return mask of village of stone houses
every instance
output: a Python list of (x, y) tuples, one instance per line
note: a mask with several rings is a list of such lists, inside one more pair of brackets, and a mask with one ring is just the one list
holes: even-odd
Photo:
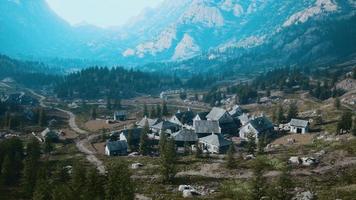
[[(61, 173), (70, 174), (78, 171), (77, 163), (81, 163), (88, 168), (96, 169), (100, 176), (104, 176), (109, 180), (129, 176), (129, 183), (119, 182), (113, 190), (133, 193), (136, 199), (285, 199), (301, 200), (322, 199), (356, 199), (356, 140), (354, 135), (355, 121), (352, 117), (355, 113), (355, 79), (346, 78), (337, 83), (337, 87), (343, 87), (346, 92), (343, 96), (322, 101), (299, 89), (292, 93), (276, 90), (259, 92), (260, 99), (241, 104), (238, 95), (228, 93), (229, 88), (220, 87), (219, 91), (224, 95), (212, 105), (203, 101), (207, 91), (182, 90), (166, 90), (155, 96), (142, 96), (130, 99), (115, 101), (109, 99), (91, 100), (80, 99), (72, 100), (59, 100), (46, 91), (35, 91), (17, 86), (14, 82), (7, 80), (2, 81), (2, 102), (13, 102), (25, 107), (29, 119), (37, 114), (29, 108), (39, 108), (39, 119), (45, 118), (42, 125), (34, 125), (22, 132), (11, 129), (4, 129), (0, 136), (3, 141), (13, 138), (23, 138), (43, 146), (40, 161), (58, 163)], [(128, 168), (116, 175), (108, 170), (113, 163), (125, 163)]]

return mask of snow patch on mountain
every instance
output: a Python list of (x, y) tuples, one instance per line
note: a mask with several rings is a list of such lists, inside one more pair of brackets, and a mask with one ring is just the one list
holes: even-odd
[(267, 36), (265, 35), (261, 35), (263, 36), (250, 36), (246, 38), (236, 41), (236, 39), (235, 38), (220, 46), (218, 49), (221, 52), (223, 52), (230, 48), (250, 48), (255, 47), (261, 45), (265, 42)]
[(122, 54), (125, 57), (133, 56), (136, 55), (141, 58), (145, 56), (147, 54), (156, 55), (156, 54), (168, 49), (172, 47), (173, 42), (176, 38), (176, 29), (174, 28), (168, 28), (159, 35), (156, 40), (152, 41), (151, 41), (137, 45), (136, 50), (130, 48), (125, 50)]
[(323, 13), (326, 12), (333, 12), (337, 11), (338, 5), (331, 0), (317, 0), (315, 4), (311, 7), (296, 13), (289, 17), (289, 18), (283, 25), (283, 27), (287, 27), (293, 25), (293, 24), (304, 23), (310, 18)]
[(220, 27), (224, 25), (224, 18), (219, 9), (215, 7), (211, 7), (206, 4), (203, 0), (195, 0), (190, 6), (187, 10), (182, 16), (180, 20), (182, 24), (200, 23), (210, 28), (215, 27)]
[(241, 16), (244, 12), (244, 11), (243, 7), (239, 4), (238, 3), (236, 0), (226, 0), (221, 4), (220, 8), (225, 11), (229, 12), (233, 11), (233, 12), (236, 17)]
[(188, 59), (200, 53), (200, 47), (196, 44), (194, 40), (190, 35), (186, 34), (185, 33), (182, 39), (176, 47), (175, 50), (175, 52), (172, 58), (174, 60)]

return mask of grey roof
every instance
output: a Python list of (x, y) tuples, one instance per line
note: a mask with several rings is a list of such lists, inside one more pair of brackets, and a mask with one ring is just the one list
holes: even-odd
[(257, 118), (256, 118), (250, 121), (251, 125), (259, 132), (263, 132), (270, 129), (273, 129), (274, 125), (273, 127), (272, 121), (271, 123), (266, 117), (259, 117)]
[(215, 107), (209, 112), (209, 113), (206, 117), (207, 119), (212, 120), (218, 121), (226, 112), (227, 114), (227, 111), (221, 108)]
[(172, 134), (172, 138), (176, 141), (189, 142), (194, 142), (198, 140), (198, 136), (197, 135), (193, 130), (183, 129), (179, 131)]
[(231, 110), (229, 112), (230, 115), (234, 117), (236, 117), (242, 115), (242, 110), (240, 106), (238, 105), (234, 105), (236, 106), (233, 106)]
[(218, 121), (203, 120), (199, 120), (194, 122), (194, 128), (196, 133), (219, 133), (221, 132)]
[(177, 129), (179, 126), (178, 125), (173, 123), (169, 121), (163, 121), (153, 126), (152, 127), (152, 128), (160, 130), (173, 129)]
[(175, 115), (179, 121), (183, 124), (187, 124), (192, 125), (194, 117), (196, 116), (194, 112), (190, 110), (187, 110), (189, 111), (183, 112), (178, 111)]
[(299, 119), (291, 119), (290, 124), (290, 126), (303, 127), (307, 127), (309, 123), (308, 121)]
[(137, 123), (138, 126), (143, 127), (144, 127), (146, 123), (146, 119), (150, 128), (151, 127), (158, 123), (160, 120), (156, 118), (157, 119), (152, 119), (144, 117), (141, 121)]
[(208, 112), (201, 112), (196, 115), (197, 117), (198, 115), (201, 120), (206, 120), (206, 116), (210, 113)]
[(53, 131), (48, 128), (45, 129), (45, 130), (41, 132), (41, 134), (42, 138), (51, 137), (51, 138), (56, 137), (60, 136), (59, 135), (57, 132)]
[(200, 141), (205, 143), (220, 147), (227, 146), (231, 144), (231, 141), (228, 140), (224, 138), (222, 134), (212, 134), (210, 135), (199, 139)]
[(128, 145), (126, 141), (122, 141), (118, 140), (119, 141), (107, 141), (106, 146), (107, 144), (108, 149), (110, 152), (115, 151), (120, 151), (124, 150), (128, 148)]
[(136, 140), (140, 139), (141, 135), (143, 129), (141, 128), (134, 128), (132, 129), (128, 129), (121, 131), (120, 135), (121, 134), (123, 134), (127, 139), (128, 137), (128, 135), (131, 130), (132, 135), (132, 139), (135, 140)]

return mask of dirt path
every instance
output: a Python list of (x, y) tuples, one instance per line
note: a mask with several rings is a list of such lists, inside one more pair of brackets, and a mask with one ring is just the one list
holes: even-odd
[[(79, 139), (78, 137), (75, 141), (77, 149), (82, 153), (86, 155), (86, 159), (96, 167), (100, 173), (104, 174), (106, 171), (103, 162), (96, 157), (96, 152), (94, 152), (86, 147), (86, 144), (89, 144), (90, 137), (94, 137), (97, 135), (93, 135), (89, 136), (87, 131), (80, 129), (76, 123), (76, 115), (71, 112), (63, 109), (57, 108), (53, 108), (61, 112), (66, 113), (69, 117), (68, 123), (71, 129), (77, 133), (86, 136), (84, 139)], [(32, 90), (29, 89), (29, 92), (38, 97), (39, 97), (40, 106), (46, 108), (50, 107), (46, 105), (44, 101), (45, 101), (46, 97), (37, 93)]]

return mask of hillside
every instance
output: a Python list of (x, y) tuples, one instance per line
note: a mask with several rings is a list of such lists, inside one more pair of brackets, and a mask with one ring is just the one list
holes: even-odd
[[(336, 61), (353, 58), (356, 51), (355, 29), (350, 28), (355, 22), (355, 12), (356, 4), (352, 1), (344, 0), (260, 1), (250, 0), (246, 1), (230, 0), (183, 0), (178, 2), (167, 0), (155, 9), (148, 9), (122, 27), (114, 29), (102, 29), (88, 25), (72, 27), (53, 12), (44, 0), (32, 1), (17, 1), (8, 0), (0, 2), (0, 22), (2, 26), (0, 30), (0, 53), (21, 58), (39, 59), (60, 64), (68, 64), (65, 59), (78, 60), (86, 60), (89, 64), (97, 63), (110, 65), (117, 64), (128, 66), (140, 66), (150, 63), (165, 63), (178, 69), (188, 69), (188, 71), (200, 71), (209, 68), (228, 68), (232, 65), (234, 71), (242, 69), (287, 65), (329, 64)], [(200, 66), (199, 63), (205, 63), (209, 66)], [(199, 60), (198, 65), (193, 60)], [(81, 62), (68, 62), (76, 64)]]

